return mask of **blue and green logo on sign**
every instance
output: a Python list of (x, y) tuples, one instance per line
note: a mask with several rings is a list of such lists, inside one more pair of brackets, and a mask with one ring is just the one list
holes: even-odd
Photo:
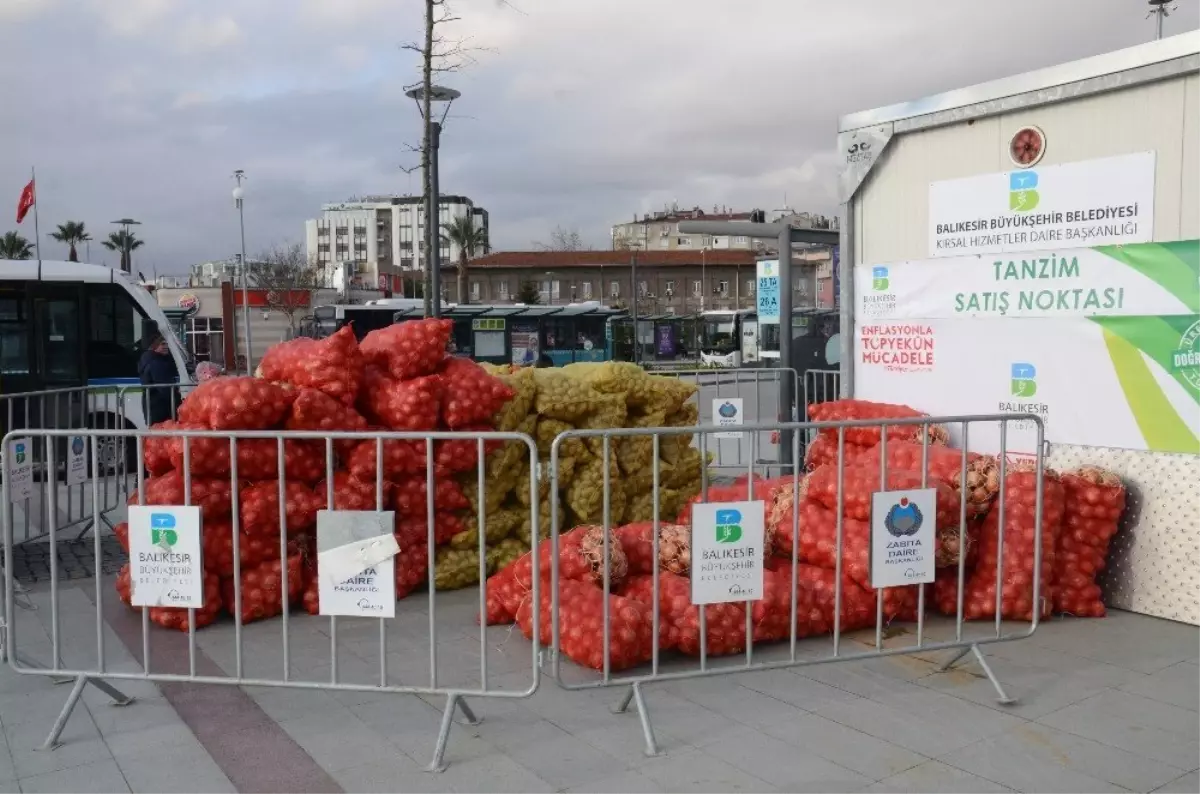
[(718, 509), (716, 513), (716, 539), (717, 543), (729, 544), (738, 542), (742, 537), (742, 516), (739, 510), (733, 509)]
[(1032, 170), (1010, 172), (1010, 185), (1009, 208), (1015, 212), (1026, 212), (1031, 211), (1037, 207), (1040, 197), (1037, 189), (1038, 185), (1038, 174)]
[(877, 266), (872, 268), (872, 289), (875, 291), (886, 291), (889, 287), (889, 271), (887, 267), (883, 266)]
[(1011, 368), (1011, 395), (1020, 398), (1031, 398), (1037, 393), (1036, 368), (1030, 363), (1012, 363)]

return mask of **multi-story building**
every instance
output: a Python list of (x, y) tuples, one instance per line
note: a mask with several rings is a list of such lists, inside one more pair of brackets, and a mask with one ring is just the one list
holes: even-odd
[[(156, 286), (160, 288), (217, 287), (224, 281), (232, 281), (239, 285), (241, 284), (241, 271), (239, 265), (240, 257), (236, 255), (228, 259), (199, 263), (191, 265), (187, 276), (159, 276), (156, 280)], [(250, 259), (252, 265), (257, 261)]]
[[(468, 273), (468, 302), (494, 304), (517, 303), (522, 292), (536, 291), (542, 306), (595, 300), (619, 308), (631, 308), (636, 293), (638, 311), (645, 314), (691, 314), (706, 310), (752, 308), (756, 305), (756, 252), (749, 250), (700, 250), (692, 251), (597, 251), (501, 252), (472, 260)], [(810, 261), (807, 251), (797, 251), (797, 265), (792, 276), (793, 305), (798, 308), (816, 307), (816, 257)], [(443, 279), (449, 300), (458, 302), (451, 269)]]
[(775, 247), (770, 240), (754, 239), (747, 236), (735, 235), (724, 236), (680, 233), (679, 222), (694, 220), (740, 222), (773, 222), (787, 219), (799, 228), (838, 229), (837, 217), (831, 220), (822, 215), (785, 208), (765, 212), (761, 210), (735, 211), (717, 206), (709, 213), (697, 206), (690, 210), (680, 210), (674, 207), (633, 219), (629, 222), (613, 225), (611, 232), (613, 250), (750, 250), (762, 253), (774, 251)]
[[(306, 251), (311, 259), (326, 271), (340, 274), (338, 279), (354, 286), (378, 286), (424, 268), (422, 246), (425, 230), (425, 206), (421, 196), (370, 196), (345, 202), (322, 205), (322, 217), (305, 222)], [(439, 229), (459, 217), (472, 216), (476, 228), (488, 231), (488, 212), (465, 196), (441, 195), (439, 207)], [(439, 233), (441, 260), (445, 263), (456, 261), (459, 255), (458, 247), (443, 240)]]

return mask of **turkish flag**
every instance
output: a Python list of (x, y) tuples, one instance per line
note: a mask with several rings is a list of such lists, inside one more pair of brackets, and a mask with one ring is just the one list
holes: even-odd
[(36, 200), (35, 195), (35, 180), (32, 179), (24, 188), (21, 193), (18, 204), (16, 216), (16, 222), (19, 224), (23, 221), (29, 211), (34, 205)]

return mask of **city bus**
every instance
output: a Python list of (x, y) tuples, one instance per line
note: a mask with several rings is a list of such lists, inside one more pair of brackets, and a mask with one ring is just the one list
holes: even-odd
[[(147, 424), (139, 387), (138, 363), (150, 333), (163, 333), (184, 386), (190, 383), (193, 367), (167, 317), (148, 291), (123, 272), (100, 265), (46, 260), (0, 260), (0, 431), (28, 427), (86, 427), (110, 429), (143, 429)], [(111, 465), (117, 447), (101, 450), (101, 459)], [(15, 397), (34, 392), (45, 396)], [(126, 457), (134, 454), (132, 445), (128, 445)]]
[(759, 353), (757, 316), (752, 309), (712, 310), (703, 312), (700, 357), (702, 365), (714, 367), (739, 367), (759, 362)]

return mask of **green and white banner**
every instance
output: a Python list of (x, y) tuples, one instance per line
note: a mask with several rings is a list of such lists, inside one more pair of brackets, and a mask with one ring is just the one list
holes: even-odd
[[(1060, 443), (1200, 454), (1200, 243), (1195, 240), (945, 258), (856, 268), (856, 392), (863, 398), (910, 404), (932, 414), (1035, 413), (1043, 418), (1048, 440)], [(1005, 446), (1011, 451), (1032, 452), (1037, 440), (1033, 427), (1010, 426)], [(999, 430), (989, 430), (971, 443), (999, 449)]]

